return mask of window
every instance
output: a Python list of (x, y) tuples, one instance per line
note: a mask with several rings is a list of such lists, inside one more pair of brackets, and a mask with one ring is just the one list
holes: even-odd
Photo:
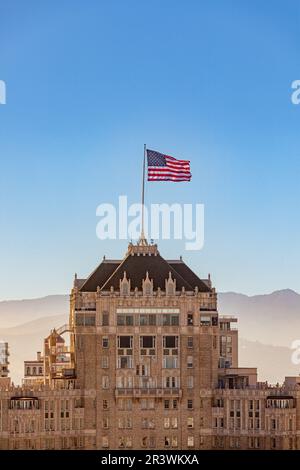
[(39, 375), (42, 375), (43, 373), (43, 368), (41, 367), (39, 367)]
[(95, 326), (95, 322), (96, 320), (95, 315), (85, 315), (84, 318), (84, 322), (85, 326)]
[(123, 436), (119, 437), (119, 447), (122, 448), (131, 448), (132, 446), (132, 437), (130, 436)]
[(27, 367), (26, 370), (26, 375), (31, 375), (30, 372), (30, 367)]
[(118, 368), (125, 369), (129, 369), (133, 367), (132, 356), (119, 356), (118, 359)]
[(172, 369), (177, 368), (178, 366), (178, 358), (173, 356), (164, 356), (163, 361), (163, 368)]
[(36, 375), (36, 367), (33, 367), (32, 371), (33, 369), (33, 375)]
[(141, 425), (142, 429), (154, 429), (155, 427), (155, 422), (153, 418), (142, 418), (142, 420)]
[(169, 429), (170, 427), (170, 419), (171, 418), (168, 417), (164, 418), (164, 427), (165, 429)]
[(200, 320), (200, 325), (203, 326), (210, 326), (211, 324), (211, 320), (210, 316), (205, 316), (201, 315)]
[(171, 443), (172, 447), (177, 447), (178, 445), (178, 440), (177, 436), (172, 436), (172, 438)]
[(172, 399), (174, 400), (169, 401), (171, 400), (164, 400), (164, 409), (169, 410), (167, 409), (172, 409), (177, 410), (178, 408), (178, 403), (176, 399)]
[(163, 347), (166, 348), (177, 348), (178, 346), (178, 336), (163, 336)]
[(103, 410), (107, 410), (108, 408), (108, 400), (103, 400), (102, 402), (102, 406)]
[(148, 376), (148, 369), (147, 365), (142, 364), (138, 364), (137, 366), (136, 364), (136, 375), (141, 376)]
[(118, 428), (121, 429), (131, 429), (132, 427), (132, 418), (129, 416), (125, 417), (119, 418), (118, 423)]
[(108, 368), (109, 366), (109, 360), (108, 356), (102, 356), (101, 360), (102, 366), (102, 368)]
[(108, 417), (104, 417), (102, 420), (102, 428), (104, 429), (108, 429), (109, 426)]
[(194, 426), (194, 418), (192, 417), (188, 417), (187, 420), (187, 427), (189, 428), (193, 428)]
[(156, 337), (154, 336), (141, 336), (140, 339), (140, 347), (143, 348), (155, 348), (156, 342)]
[(163, 322), (163, 326), (178, 326), (179, 324), (179, 314), (163, 314), (163, 318), (162, 316)]
[(155, 448), (156, 446), (156, 441), (154, 436), (150, 436), (149, 439), (149, 447), (151, 448)]
[(275, 419), (271, 419), (271, 429), (274, 430), (276, 429), (276, 420)]
[(188, 436), (187, 442), (187, 446), (190, 447), (194, 447), (194, 436)]
[(147, 436), (146, 436), (142, 438), (141, 442), (141, 446), (143, 447), (147, 447)]
[(141, 402), (141, 409), (144, 410), (148, 409), (151, 410), (149, 409), (154, 409), (155, 403), (154, 404), (154, 399), (142, 399)]
[(177, 436), (171, 436), (173, 437), (167, 436), (165, 436), (164, 441), (165, 448), (166, 447), (177, 447), (178, 445), (178, 441)]
[(156, 320), (156, 315), (154, 314), (141, 314), (139, 318), (139, 322), (140, 326), (146, 326), (150, 325), (151, 326), (156, 325), (157, 321)]
[(102, 439), (102, 447), (105, 448), (109, 447), (109, 443), (108, 438), (107, 436), (103, 436)]
[(109, 324), (109, 316), (108, 312), (103, 312), (102, 317), (102, 326), (108, 326)]
[(192, 326), (193, 324), (193, 313), (188, 313), (187, 316), (187, 324), (188, 326)]
[(104, 348), (108, 348), (109, 346), (109, 342), (108, 337), (103, 337), (102, 340), (102, 347)]
[(118, 314), (117, 317), (117, 325), (120, 326), (133, 326), (134, 322), (133, 319), (133, 315), (131, 314), (126, 314), (128, 315), (122, 314)]
[(187, 359), (187, 368), (193, 368), (193, 356), (188, 356)]
[(109, 387), (109, 377), (107, 376), (102, 376), (102, 388), (104, 389), (108, 389)]
[(165, 377), (165, 388), (178, 388), (179, 386), (179, 378), (177, 377), (171, 377), (167, 376), (169, 377)]
[(118, 336), (118, 346), (119, 348), (123, 348), (132, 349), (133, 341), (133, 337), (131, 336)]
[(193, 409), (193, 400), (192, 399), (188, 399), (187, 402), (187, 409)]
[(193, 348), (193, 338), (194, 337), (190, 336), (187, 338), (187, 347), (189, 348)]
[(188, 376), (187, 379), (187, 388), (192, 389), (194, 386), (194, 377), (192, 376)]

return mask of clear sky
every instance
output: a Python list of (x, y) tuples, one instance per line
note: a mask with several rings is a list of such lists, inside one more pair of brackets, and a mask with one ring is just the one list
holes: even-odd
[(150, 2), (129, 0), (93, 1), (74, 0), (46, 1), (0, 1), (0, 79), (7, 83), (7, 105), (0, 105), (0, 222), (0, 299), (26, 298), (69, 292), (75, 271), (84, 278), (104, 256), (115, 258), (123, 256), (127, 242), (101, 241), (96, 238), (96, 206), (103, 202), (116, 202), (119, 194), (127, 194), (130, 202), (139, 202), (140, 194), (143, 145), (191, 161), (193, 178), (191, 183), (153, 183), (147, 186), (147, 202), (196, 202), (205, 204), (205, 247), (199, 252), (186, 252), (182, 241), (159, 242), (161, 254), (172, 259), (181, 256), (203, 277), (211, 273), (213, 282), (219, 291), (230, 290), (249, 294), (264, 293), (287, 287), (300, 291), (299, 147), (300, 107), (291, 103), (291, 82), (300, 78), (300, 5), (298, 1), (197, 1), (155, 0)]

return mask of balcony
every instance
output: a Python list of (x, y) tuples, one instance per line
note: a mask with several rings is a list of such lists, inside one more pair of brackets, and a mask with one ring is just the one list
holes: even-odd
[(142, 398), (145, 397), (175, 397), (180, 398), (182, 395), (182, 390), (178, 388), (115, 388), (115, 398), (128, 397)]

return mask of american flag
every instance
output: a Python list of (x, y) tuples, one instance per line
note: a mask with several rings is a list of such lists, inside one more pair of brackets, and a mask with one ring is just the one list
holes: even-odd
[(190, 170), (190, 161), (186, 160), (178, 160), (173, 157), (151, 150), (147, 149), (148, 175), (148, 181), (173, 181), (177, 182), (184, 181), (190, 181), (192, 176)]

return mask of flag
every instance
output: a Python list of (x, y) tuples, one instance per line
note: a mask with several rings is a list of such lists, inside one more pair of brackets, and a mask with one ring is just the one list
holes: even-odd
[(190, 181), (192, 176), (190, 170), (190, 161), (186, 160), (177, 160), (176, 158), (151, 150), (147, 149), (148, 175), (148, 181)]

